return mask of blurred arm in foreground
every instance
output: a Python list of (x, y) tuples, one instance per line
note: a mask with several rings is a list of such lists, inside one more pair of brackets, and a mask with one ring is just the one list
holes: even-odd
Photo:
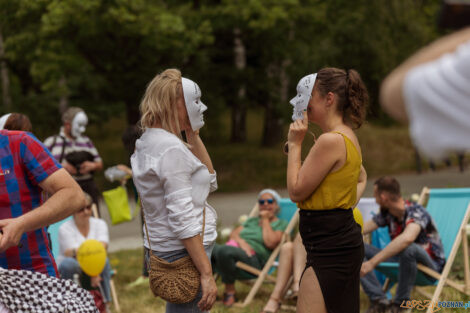
[(413, 140), (420, 150), (429, 156), (441, 156), (446, 152), (458, 150), (468, 150), (470, 146), (470, 125), (468, 121), (470, 117), (470, 87), (470, 34), (470, 27), (461, 30), (439, 39), (418, 51), (386, 77), (382, 84), (380, 94), (380, 100), (384, 110), (396, 119), (405, 122), (409, 120), (410, 124), (410, 132)]

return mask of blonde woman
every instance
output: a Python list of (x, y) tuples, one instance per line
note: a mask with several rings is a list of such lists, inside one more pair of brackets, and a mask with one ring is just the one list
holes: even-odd
[[(208, 108), (200, 101), (201, 93), (197, 83), (182, 77), (180, 71), (175, 69), (168, 69), (155, 77), (149, 84), (140, 105), (143, 134), (136, 144), (135, 151), (131, 158), (131, 162), (134, 182), (142, 202), (143, 214), (148, 227), (149, 237), (144, 233), (144, 244), (148, 258), (150, 252), (167, 261), (172, 262), (189, 254), (201, 275), (201, 286), (199, 294), (194, 301), (184, 304), (167, 303), (166, 312), (197, 312), (209, 310), (215, 302), (217, 289), (212, 273), (210, 256), (217, 235), (216, 228), (216, 212), (207, 202), (207, 195), (217, 188), (216, 175), (211, 160), (199, 135), (199, 129), (204, 125), (203, 112)], [(204, 207), (205, 209), (205, 229), (203, 243), (201, 237)], [(185, 131), (187, 143), (183, 141), (180, 134)]]

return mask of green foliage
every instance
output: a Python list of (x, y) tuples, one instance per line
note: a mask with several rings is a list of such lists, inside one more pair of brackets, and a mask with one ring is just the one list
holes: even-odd
[[(66, 98), (69, 105), (83, 106), (95, 123), (126, 112), (129, 124), (138, 121), (138, 105), (147, 84), (158, 72), (170, 67), (180, 68), (184, 75), (197, 81), (203, 91), (203, 100), (208, 104), (206, 136), (215, 143), (224, 140), (219, 134), (231, 123), (220, 118), (229, 106), (235, 111), (245, 107), (264, 110), (263, 143), (276, 144), (280, 137), (279, 129), (290, 121), (291, 109), (287, 102), (295, 93), (295, 86), (300, 77), (326, 66), (358, 69), (371, 93), (371, 117), (383, 123), (389, 122), (378, 107), (377, 96), (381, 80), (396, 66), (413, 52), (439, 35), (435, 22), (439, 7), (438, 2), (398, 0), (383, 1), (255, 0), (168, 1), (156, 0), (0, 0), (1, 19), (0, 24), (5, 43), (6, 58), (11, 78), (11, 92), (16, 110), (30, 114), (39, 133), (47, 133), (57, 120), (59, 98)], [(238, 36), (246, 51), (244, 68), (238, 70), (235, 65), (234, 39)], [(241, 88), (246, 90), (245, 98), (237, 98)]]

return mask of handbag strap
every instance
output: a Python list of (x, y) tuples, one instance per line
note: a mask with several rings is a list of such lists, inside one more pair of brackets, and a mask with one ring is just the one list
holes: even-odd
[[(147, 238), (147, 241), (149, 245), (150, 250), (152, 250), (151, 246), (150, 239), (146, 222), (144, 214), (146, 213), (142, 212), (142, 218), (144, 222), (145, 229)], [(204, 205), (203, 212), (203, 221), (202, 230), (202, 234), (201, 239), (202, 237), (202, 242), (203, 244), (205, 229), (206, 208)], [(141, 200), (140, 203), (143, 210), (144, 208)]]

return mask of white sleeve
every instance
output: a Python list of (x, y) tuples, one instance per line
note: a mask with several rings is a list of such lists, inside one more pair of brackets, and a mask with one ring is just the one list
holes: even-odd
[(97, 229), (95, 230), (96, 238), (93, 238), (101, 242), (103, 242), (107, 244), (109, 244), (109, 234), (108, 227), (105, 221), (104, 221), (100, 219), (95, 219), (96, 223), (94, 224)]
[(49, 150), (51, 150), (54, 136), (52, 136), (47, 138), (46, 138), (43, 143), (47, 148)]
[(192, 190), (191, 177), (195, 167), (195, 164), (188, 154), (179, 147), (177, 146), (169, 149), (162, 155), (157, 172), (162, 181), (165, 195), (164, 198), (166, 206), (168, 210), (168, 222), (171, 230), (178, 239), (184, 239), (192, 237), (196, 235), (200, 232), (200, 225), (196, 216), (192, 199)]
[(434, 61), (419, 66), (409, 71), (405, 78), (403, 88), (403, 94), (410, 122), (410, 134), (417, 148), (426, 155), (430, 157), (441, 157), (450, 152), (463, 152), (470, 149), (470, 41), (459, 47), (454, 53), (445, 55)]
[(60, 255), (64, 255), (64, 252), (69, 249), (75, 249), (79, 247), (78, 243), (74, 240), (75, 236), (73, 235), (73, 231), (69, 224), (69, 223), (66, 222), (59, 227), (59, 247)]
[(210, 188), (209, 192), (213, 192), (217, 190), (218, 186), (217, 181), (217, 176), (215, 170), (214, 173), (210, 173)]

